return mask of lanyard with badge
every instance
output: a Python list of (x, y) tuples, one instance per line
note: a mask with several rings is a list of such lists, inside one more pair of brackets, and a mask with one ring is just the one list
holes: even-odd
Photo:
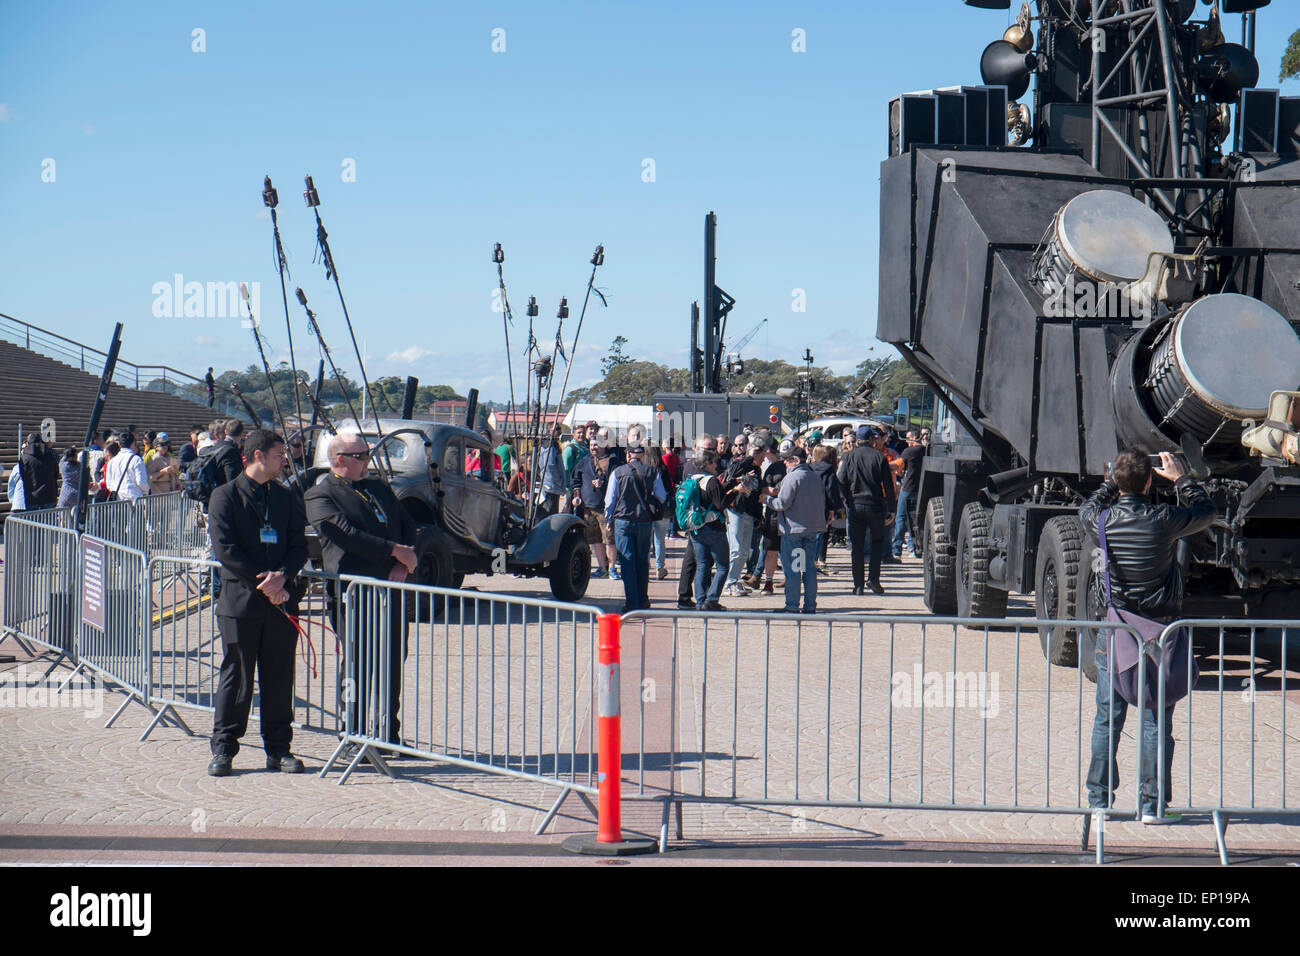
[(269, 519), (270, 503), (270, 490), (264, 486), (263, 513), (263, 524), (260, 530), (260, 542), (265, 545), (273, 545), (278, 543), (278, 535), (275, 529), (271, 524)]
[(380, 523), (386, 525), (387, 521), (386, 513), (375, 496), (366, 489), (359, 489), (354, 485), (350, 484), (351, 489), (369, 505), (373, 511), (376, 518)]

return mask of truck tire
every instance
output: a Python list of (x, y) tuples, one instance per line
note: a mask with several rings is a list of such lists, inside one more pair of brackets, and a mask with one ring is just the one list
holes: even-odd
[[(1104, 591), (1099, 569), (1093, 567), (1094, 559), (1094, 550), (1098, 548), (1096, 536), (1092, 534), (1085, 534), (1081, 556), (1079, 609), (1081, 620), (1105, 621), (1106, 615)], [(1078, 660), (1086, 678), (1092, 682), (1096, 683), (1096, 667), (1095, 650), (1099, 631), (1095, 629), (1084, 629), (1078, 635)]]
[(941, 497), (931, 497), (927, 505), (923, 529), (923, 596), (927, 608), (936, 615), (953, 615), (957, 609), (955, 550), (945, 530), (943, 501)]
[(989, 564), (991, 557), (990, 536), (992, 511), (979, 502), (972, 502), (962, 510), (955, 551), (955, 572), (957, 615), (964, 618), (1002, 618), (1006, 617), (1008, 593), (992, 585), (989, 579)]
[[(1038, 544), (1035, 580), (1035, 616), (1042, 619), (1077, 620), (1079, 615), (1080, 576), (1083, 529), (1076, 516), (1063, 515), (1051, 518), (1046, 523)], [(1040, 643), (1045, 657), (1052, 665), (1075, 666), (1078, 660), (1078, 635), (1074, 628), (1058, 627), (1039, 627)]]
[(585, 594), (589, 583), (591, 570), (591, 550), (581, 529), (575, 528), (565, 535), (561, 543), (558, 553), (549, 570), (549, 577), (553, 595), (558, 601), (571, 602), (580, 600)]

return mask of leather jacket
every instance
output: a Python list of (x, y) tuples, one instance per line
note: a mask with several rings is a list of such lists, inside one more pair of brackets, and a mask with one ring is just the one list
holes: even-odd
[(1184, 476), (1174, 484), (1182, 504), (1152, 503), (1146, 495), (1120, 492), (1116, 484), (1108, 479), (1080, 509), (1079, 515), (1085, 530), (1096, 535), (1100, 513), (1109, 506), (1105, 529), (1110, 565), (1112, 602), (1115, 607), (1149, 618), (1171, 620), (1180, 612), (1183, 595), (1183, 586), (1176, 550), (1176, 541), (1210, 526), (1216, 515), (1215, 505), (1207, 493), (1189, 477)]

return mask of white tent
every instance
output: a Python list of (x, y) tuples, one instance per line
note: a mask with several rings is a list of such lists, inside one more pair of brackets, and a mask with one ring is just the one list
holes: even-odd
[(576, 425), (595, 420), (601, 427), (609, 427), (617, 433), (619, 443), (624, 443), (629, 425), (640, 425), (646, 435), (650, 435), (653, 411), (651, 405), (624, 405), (576, 403), (562, 421), (572, 429)]

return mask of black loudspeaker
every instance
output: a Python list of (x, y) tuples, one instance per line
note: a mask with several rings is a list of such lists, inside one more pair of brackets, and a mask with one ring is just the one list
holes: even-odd
[(965, 126), (965, 144), (972, 146), (983, 146), (989, 143), (988, 137), (989, 89), (981, 87), (962, 87), (966, 105)]
[(937, 143), (941, 145), (966, 145), (966, 118), (967, 100), (960, 88), (936, 89), (936, 102), (937, 118), (936, 131)]
[(912, 145), (930, 146), (937, 144), (937, 97), (933, 92), (905, 93), (889, 102), (889, 130), (890, 156), (899, 155), (908, 151)]
[(988, 117), (986, 144), (992, 146), (1005, 146), (1007, 142), (1007, 124), (1008, 92), (1007, 88), (1003, 86), (990, 86), (985, 88), (987, 95), (987, 119)]
[(1278, 153), (1280, 98), (1279, 91), (1266, 89), (1247, 89), (1242, 91), (1239, 107), (1242, 112), (1242, 151), (1248, 153), (1267, 152)]

